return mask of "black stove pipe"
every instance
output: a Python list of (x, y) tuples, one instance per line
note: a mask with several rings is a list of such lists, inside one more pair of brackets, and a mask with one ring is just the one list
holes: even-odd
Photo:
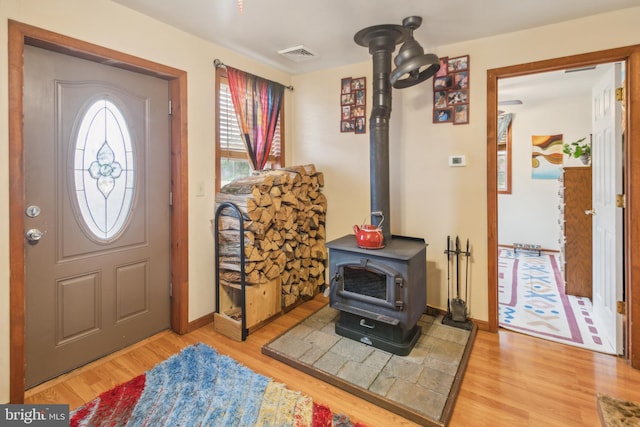
[[(355, 43), (368, 48), (373, 60), (373, 96), (370, 120), (370, 196), (372, 224), (380, 226), (383, 221), (382, 232), (385, 242), (390, 242), (391, 238), (389, 152), (389, 121), (391, 113), (391, 93), (392, 85), (397, 88), (406, 88), (426, 80), (437, 72), (440, 67), (439, 58), (433, 54), (424, 54), (424, 50), (413, 38), (413, 31), (421, 25), (423, 18), (416, 16), (404, 18), (403, 25), (379, 25), (360, 30), (354, 37)], [(397, 67), (392, 75), (391, 71), (391, 57), (396, 45), (405, 42), (395, 60)]]
[(396, 44), (403, 42), (409, 33), (404, 27), (395, 25), (384, 25), (364, 29), (357, 33), (354, 38), (357, 44), (369, 47), (369, 52), (372, 56), (373, 66), (372, 90), (373, 94), (371, 114), (369, 122), (370, 138), (370, 192), (371, 220), (373, 225), (379, 225), (384, 221), (381, 227), (385, 243), (391, 241), (391, 235), (389, 153), (389, 123), (392, 102), (390, 77), (392, 53), (394, 52)]
[(389, 141), (389, 122), (391, 111), (391, 85), (389, 79), (391, 68), (390, 63), (392, 50), (380, 49), (373, 53), (373, 102), (370, 119), (370, 203), (373, 224), (380, 224), (384, 218), (386, 222), (382, 227), (384, 241), (388, 243), (391, 239), (390, 190)]

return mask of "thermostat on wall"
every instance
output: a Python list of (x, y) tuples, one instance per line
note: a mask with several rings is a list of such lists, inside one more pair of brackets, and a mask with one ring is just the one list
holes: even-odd
[(457, 155), (453, 156), (449, 156), (449, 166), (455, 167), (466, 166), (466, 159), (464, 155)]

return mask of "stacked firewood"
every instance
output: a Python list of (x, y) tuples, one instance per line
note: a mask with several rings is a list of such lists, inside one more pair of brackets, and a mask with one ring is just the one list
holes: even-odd
[[(324, 273), (327, 257), (325, 227), (327, 201), (321, 190), (324, 185), (324, 175), (311, 164), (274, 170), (262, 171), (254, 175), (234, 181), (222, 188), (216, 196), (216, 209), (221, 203), (230, 202), (236, 205), (242, 213), (244, 220), (244, 244), (246, 285), (264, 284), (279, 278), (282, 284), (282, 307), (293, 305), (301, 296), (313, 296), (324, 282)], [(233, 211), (227, 208), (220, 213), (219, 236), (220, 276), (221, 284), (237, 288), (240, 283), (240, 241), (239, 222)]]

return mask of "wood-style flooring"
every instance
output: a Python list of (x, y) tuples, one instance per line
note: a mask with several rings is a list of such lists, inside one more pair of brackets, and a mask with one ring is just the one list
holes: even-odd
[[(546, 341), (502, 330), (497, 334), (479, 331), (451, 420), (450, 426), (546, 426), (600, 426), (597, 410), (596, 394), (600, 392), (628, 400), (640, 401), (640, 371), (632, 369), (624, 359)], [(370, 426), (416, 426), (412, 422), (294, 369), (261, 353), (261, 347), (322, 306), (327, 300), (319, 295), (314, 300), (308, 301), (249, 335), (245, 342), (237, 342), (215, 332), (210, 324), (181, 336), (167, 330), (148, 339), (27, 391), (24, 403), (68, 403), (72, 409), (94, 398), (101, 393), (147, 370), (184, 347), (199, 342), (205, 343), (256, 371), (286, 384), (291, 389), (298, 390), (312, 397), (314, 401), (328, 405), (333, 411), (347, 414), (354, 420)]]

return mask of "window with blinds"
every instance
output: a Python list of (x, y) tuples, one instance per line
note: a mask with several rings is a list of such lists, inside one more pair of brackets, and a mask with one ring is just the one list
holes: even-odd
[(497, 163), (497, 176), (498, 194), (511, 194), (511, 155), (512, 123), (513, 114), (500, 114), (498, 118)]
[[(252, 172), (250, 164), (247, 158), (247, 152), (244, 142), (241, 137), (241, 133), (236, 116), (225, 70), (218, 67), (216, 74), (217, 86), (217, 126), (216, 143), (216, 191), (233, 180), (245, 176), (249, 176)], [(282, 157), (283, 142), (281, 135), (281, 122), (284, 108), (282, 108), (278, 121), (270, 153), (268, 167), (284, 167)]]

